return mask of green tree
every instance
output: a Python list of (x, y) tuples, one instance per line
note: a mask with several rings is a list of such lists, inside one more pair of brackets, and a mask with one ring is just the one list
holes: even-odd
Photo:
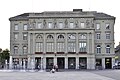
[(5, 60), (9, 61), (9, 59), (10, 51), (7, 49), (6, 49), (0, 52), (0, 64), (3, 65), (5, 64)]

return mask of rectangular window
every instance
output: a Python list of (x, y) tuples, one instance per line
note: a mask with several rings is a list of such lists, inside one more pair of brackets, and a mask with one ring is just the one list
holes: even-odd
[(14, 48), (14, 54), (18, 54), (18, 47), (16, 45)]
[(18, 33), (14, 33), (14, 40), (17, 40), (18, 38)]
[(79, 45), (79, 52), (86, 52), (86, 46), (87, 48), (86, 43), (87, 42), (80, 42)]
[(75, 49), (75, 45), (76, 47), (75, 43), (71, 42), (72, 43), (68, 43), (68, 52), (76, 52)]
[(27, 54), (28, 51), (26, 46), (24, 46), (23, 49), (23, 54)]
[(24, 24), (23, 26), (23, 30), (27, 30), (28, 27), (27, 24)]
[(59, 28), (62, 29), (63, 27), (63, 23), (61, 22), (59, 22)]
[(43, 52), (43, 43), (39, 42), (37, 42), (36, 45), (36, 52)]
[(23, 40), (27, 40), (28, 36), (27, 33), (23, 33)]
[(65, 48), (64, 50), (65, 46), (64, 48), (64, 43), (60, 42), (62, 43), (57, 43), (57, 52), (64, 52)]
[(15, 24), (14, 29), (16, 32), (18, 29), (18, 24)]
[(41, 29), (42, 28), (42, 24), (43, 23), (39, 22), (36, 27), (38, 28), (36, 29)]
[(101, 34), (99, 33), (97, 33), (97, 39), (100, 39), (101, 38)]
[(72, 22), (70, 22), (69, 28), (74, 28), (74, 23)]
[(47, 52), (54, 52), (54, 47), (53, 43), (47, 43)]
[(82, 21), (81, 24), (81, 28), (85, 28), (85, 25)]
[(106, 33), (106, 39), (110, 39), (110, 33)]
[(52, 23), (53, 22), (49, 22), (48, 24), (48, 28), (51, 28), (49, 29), (53, 28)]
[(100, 30), (100, 24), (97, 23), (96, 25), (96, 29), (99, 30)]
[(106, 24), (106, 29), (110, 29), (110, 24)]

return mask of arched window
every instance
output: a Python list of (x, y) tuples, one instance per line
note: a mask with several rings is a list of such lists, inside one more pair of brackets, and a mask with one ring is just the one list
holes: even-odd
[(26, 54), (27, 52), (27, 46), (23, 46), (23, 54)]
[(47, 38), (48, 39), (53, 39), (53, 36), (52, 35), (48, 35)]
[(18, 54), (18, 46), (14, 46), (14, 54)]
[(99, 45), (97, 45), (97, 53), (101, 53), (101, 46)]
[(72, 34), (71, 33), (68, 37), (68, 39), (75, 39), (75, 36)]
[(80, 39), (86, 39), (86, 34), (80, 34)]
[(58, 37), (58, 39), (64, 39), (64, 36), (60, 34)]
[(110, 53), (110, 45), (107, 45), (106, 48), (106, 53)]
[(42, 35), (37, 35), (36, 39), (42, 39), (43, 38)]

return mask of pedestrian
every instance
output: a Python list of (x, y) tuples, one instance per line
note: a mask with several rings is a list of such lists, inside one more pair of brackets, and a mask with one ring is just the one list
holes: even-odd
[(56, 72), (58, 72), (58, 65), (56, 63), (55, 68)]

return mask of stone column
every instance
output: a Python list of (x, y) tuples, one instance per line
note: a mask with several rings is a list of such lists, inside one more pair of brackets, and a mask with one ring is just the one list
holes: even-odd
[(31, 63), (30, 57), (29, 55), (28, 59), (28, 63), (27, 68), (30, 69), (31, 68), (30, 61)]
[(54, 65), (57, 65), (57, 57), (55, 55), (54, 60)]
[(102, 58), (102, 68), (105, 69), (105, 58)]
[(77, 55), (76, 60), (76, 69), (79, 69), (79, 57)]
[(32, 54), (35, 54), (35, 47), (36, 49), (35, 42), (35, 33), (33, 33), (33, 47), (32, 45), (33, 50)]
[(43, 37), (43, 47), (44, 45), (43, 50), (44, 55), (46, 52), (46, 34), (44, 32)]
[(41, 65), (40, 63), (41, 69), (42, 71), (43, 69), (43, 57), (41, 57), (41, 63), (40, 61)]
[(79, 37), (77, 32), (76, 35), (76, 53), (79, 53)]
[(89, 44), (90, 46), (89, 41), (89, 34), (87, 32), (87, 53), (91, 53), (89, 51)]
[(13, 61), (12, 56), (10, 56), (9, 63), (9, 69), (12, 69), (13, 67)]
[(56, 54), (57, 50), (57, 42), (56, 39), (57, 41), (57, 36), (55, 32), (54, 35), (54, 51)]
[(46, 57), (43, 57), (43, 69), (46, 69)]
[(112, 69), (115, 63), (115, 59), (116, 58), (112, 57)]
[(69, 53), (68, 52), (67, 49), (68, 47), (67, 46), (67, 41), (68, 43), (67, 38), (68, 40), (67, 35), (67, 33), (65, 33), (65, 54)]
[(65, 69), (68, 69), (68, 57), (65, 57)]

